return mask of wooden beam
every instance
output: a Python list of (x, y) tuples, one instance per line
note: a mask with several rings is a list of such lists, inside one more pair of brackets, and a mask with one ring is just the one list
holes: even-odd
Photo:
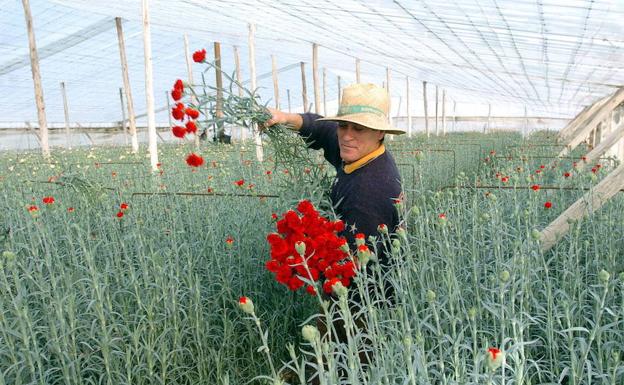
[(361, 82), (360, 71), (360, 59), (358, 58), (356, 58), (355, 65), (356, 79), (356, 83), (360, 83)]
[[(248, 28), (249, 32), (248, 36), (249, 52), (250, 78), (251, 83), (251, 87), (254, 93), (256, 92), (257, 84), (256, 74), (255, 57), (255, 24), (249, 22)], [(259, 131), (252, 128), (253, 132), (254, 140), (256, 148), (256, 156), (258, 161), (262, 163), (264, 155), (263, 152), (262, 142)]]
[(624, 187), (624, 164), (616, 168), (590, 191), (578, 200), (567, 209), (541, 232), (540, 241), (541, 250), (545, 252), (550, 249), (569, 231), (570, 227), (569, 221), (575, 221), (592, 214), (597, 211), (615, 194)]
[(149, 0), (142, 0), (142, 7), (143, 35), (144, 45), (145, 77), (145, 85), (148, 133), (148, 146), (150, 157), (151, 170), (155, 173), (158, 169), (157, 164), (158, 164), (157, 137), (155, 118), (155, 111), (153, 85), (152, 50), (151, 49), (151, 29), (149, 13)]
[(435, 90), (435, 135), (439, 137), (439, 124), (438, 126), (439, 115), (438, 110), (439, 112), (439, 93), (438, 89), (439, 89), (438, 85), (436, 85)]
[(442, 126), (443, 136), (446, 136), (446, 111), (445, 107), (446, 103), (446, 93), (445, 89), (443, 89), (442, 94)]
[(430, 135), (429, 128), (428, 115), (427, 94), (427, 82), (423, 80), (423, 96), (424, 110), (425, 130), (426, 136), (429, 137)]
[(300, 65), (301, 71), (302, 91), (303, 112), (308, 112), (307, 109), (308, 105), (307, 92), (306, 78), (305, 69), (305, 63), (301, 61)]
[(597, 100), (593, 103), (584, 107), (559, 133), (558, 139), (564, 141), (570, 137), (582, 122), (595, 112), (595, 110), (605, 103), (608, 98), (608, 96)]
[(624, 124), (620, 124), (620, 126), (615, 130), (611, 132), (602, 140), (589, 152), (584, 156), (587, 163), (592, 163), (596, 161), (606, 153), (610, 149), (620, 141), (624, 136)]
[(66, 144), (68, 149), (71, 149), (70, 131), (69, 122), (69, 114), (67, 97), (66, 92), (65, 82), (61, 82), (60, 84), (63, 101), (64, 113), (65, 126), (66, 136)]
[(570, 151), (574, 149), (579, 144), (584, 141), (588, 134), (597, 127), (599, 123), (603, 121), (616, 107), (624, 101), (624, 87), (621, 87), (612, 95), (598, 108), (596, 109), (594, 113), (580, 124), (571, 138), (566, 144), (568, 146), (560, 152), (559, 156), (565, 156)]
[(29, 3), (29, 0), (22, 0), (26, 21), (29, 44), (29, 49), (31, 69), (34, 85), (35, 99), (37, 110), (40, 135), (40, 142), (43, 155), (47, 158), (50, 156), (50, 152), (48, 140), (48, 133), (47, 120), (45, 112), (45, 106), (39, 66), (39, 62), (33, 25), (32, 16)]
[[(214, 42), (213, 45), (214, 49), (215, 69), (216, 102), (215, 111), (215, 115), (217, 119), (221, 119), (224, 115), (223, 110), (223, 76), (221, 67), (222, 63), (221, 58), (221, 46), (219, 42)], [(224, 125), (223, 121), (218, 121), (217, 126), (217, 140), (221, 142), (224, 140)]]
[(273, 82), (274, 98), (274, 102), (275, 108), (279, 110), (280, 109), (279, 96), (279, 86), (278, 81), (277, 64), (275, 55), (271, 55), (272, 67), (272, 78)]
[(124, 94), (125, 94), (128, 114), (129, 129), (131, 140), (132, 153), (137, 153), (139, 149), (135, 115), (134, 110), (133, 100), (129, 78), (127, 59), (126, 56), (124, 39), (122, 27), (121, 18), (117, 17), (115, 20), (116, 25), (119, 49), (122, 73)]
[(326, 68), (323, 68), (322, 73), (322, 84), (323, 94), (322, 98), (323, 102), (323, 115), (326, 116), (327, 114), (327, 105), (326, 101), (327, 89), (327, 73)]
[(119, 94), (120, 98), (121, 106), (122, 119), (121, 124), (124, 136), (124, 143), (127, 147), (128, 143), (128, 134), (126, 126), (126, 115), (124, 99), (123, 92), (123, 88), (119, 88)]
[(321, 105), (320, 96), (320, 90), (318, 72), (318, 44), (314, 43), (313, 44), (312, 67), (313, 81), (314, 95), (315, 113), (320, 115), (320, 103)]
[(386, 88), (388, 95), (388, 118), (389, 122), (388, 122), (392, 127), (392, 118), (391, 113), (392, 101), (390, 85), (391, 83), (391, 71), (389, 67), (386, 67)]
[(410, 85), (409, 76), (406, 76), (406, 105), (407, 127), (407, 131), (408, 137), (412, 137), (412, 117), (410, 109)]

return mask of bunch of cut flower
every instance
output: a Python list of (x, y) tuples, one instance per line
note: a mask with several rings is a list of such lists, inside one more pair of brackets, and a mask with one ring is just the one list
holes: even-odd
[[(201, 73), (201, 84), (189, 84), (177, 79), (170, 94), (176, 103), (171, 112), (174, 119), (182, 121), (189, 119), (185, 126), (177, 125), (172, 128), (174, 136), (182, 138), (188, 133), (196, 133), (199, 125), (198, 115), (203, 114), (204, 118), (201, 122), (204, 135), (210, 126), (218, 127), (220, 137), (223, 133), (223, 127), (225, 123), (234, 125), (266, 134), (269, 140), (276, 168), (280, 167), (289, 170), (290, 175), (300, 180), (317, 181), (324, 173), (318, 173), (317, 161), (307, 148), (301, 138), (293, 133), (286, 125), (278, 124), (265, 129), (263, 124), (273, 116), (265, 104), (261, 103), (257, 90), (250, 90), (246, 88), (232, 76), (224, 72), (217, 65), (206, 60), (206, 49), (197, 51), (193, 55), (193, 60), (197, 63), (205, 64), (206, 68)], [(205, 73), (213, 69), (221, 72), (228, 84), (219, 89), (206, 83)], [(188, 103), (184, 103), (183, 98), (189, 98)], [(241, 96), (237, 91), (242, 89)], [(218, 91), (223, 92), (221, 97)]]
[(311, 202), (307, 200), (301, 200), (297, 206), (298, 213), (293, 210), (286, 211), (276, 223), (277, 233), (272, 233), (267, 236), (270, 247), (271, 258), (266, 262), (266, 268), (274, 274), (278, 282), (287, 286), (290, 290), (295, 291), (303, 287), (307, 281), (306, 291), (313, 296), (317, 294), (315, 282), (324, 280), (323, 291), (330, 294), (335, 283), (340, 282), (344, 287), (348, 287), (356, 273), (356, 265), (353, 258), (349, 253), (349, 247), (346, 240), (336, 235), (344, 229), (344, 224), (341, 220), (331, 221), (320, 215)]

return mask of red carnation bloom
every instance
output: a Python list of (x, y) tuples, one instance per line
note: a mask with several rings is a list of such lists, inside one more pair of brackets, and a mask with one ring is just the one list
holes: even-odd
[(122, 210), (126, 210), (130, 207), (129, 206), (128, 204), (124, 202), (125, 203), (121, 203), (120, 205), (120, 209)]
[(68, 207), (67, 210), (69, 212), (74, 212), (75, 208), (74, 210), (74, 207)]
[(236, 181), (233, 183), (240, 187), (244, 185), (245, 182), (244, 179), (241, 179)]
[(189, 118), (193, 119), (197, 119), (199, 116), (199, 111), (195, 110), (197, 109), (190, 108), (186, 108), (185, 111), (186, 115), (190, 117)]
[(539, 185), (532, 185), (531, 188), (534, 191), (539, 191), (540, 187)]
[(177, 120), (183, 120), (185, 115), (184, 114), (184, 106), (182, 103), (178, 103), (172, 110), (172, 117)]
[(173, 89), (171, 92), (171, 96), (174, 101), (177, 101), (181, 99), (183, 94), (181, 90), (177, 89)]
[(189, 166), (196, 167), (203, 165), (204, 161), (203, 157), (194, 153), (192, 153), (187, 156), (186, 161), (186, 162)]
[(205, 60), (206, 54), (206, 50), (204, 49), (196, 51), (195, 51), (192, 56), (194, 61), (198, 63), (204, 62)]
[(49, 196), (42, 198), (42, 202), (47, 205), (53, 204), (55, 201), (54, 197), (50, 196)]
[(36, 205), (32, 205), (28, 207), (28, 211), (31, 212), (33, 212), (38, 211), (38, 207)]
[(565, 172), (564, 175), (565, 178), (568, 178), (572, 175), (568, 172)]
[(544, 207), (547, 209), (550, 209), (552, 207), (552, 203), (549, 201), (548, 201), (544, 203)]
[(180, 90), (178, 91), (183, 92), (184, 88), (184, 84), (182, 80), (178, 78), (174, 84), (174, 90)]
[(191, 133), (196, 133), (197, 131), (197, 126), (195, 122), (193, 121), (188, 121), (186, 124), (186, 132)]
[(187, 132), (187, 130), (185, 127), (179, 126), (178, 127), (177, 125), (172, 127), (172, 134), (176, 137), (180, 138), (184, 138)]
[(122, 218), (124, 215), (123, 211), (118, 211), (116, 215), (117, 218)]

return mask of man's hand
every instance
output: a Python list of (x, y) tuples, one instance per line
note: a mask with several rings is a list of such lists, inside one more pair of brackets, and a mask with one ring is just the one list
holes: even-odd
[(287, 126), (291, 129), (298, 131), (301, 127), (303, 123), (303, 120), (300, 114), (294, 113), (289, 113), (278, 110), (271, 108), (267, 108), (272, 115), (273, 116), (264, 123), (264, 128), (270, 127), (276, 124), (282, 124)]

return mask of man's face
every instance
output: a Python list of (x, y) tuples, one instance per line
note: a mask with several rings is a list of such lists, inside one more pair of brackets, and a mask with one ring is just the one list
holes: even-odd
[(383, 131), (375, 130), (350, 122), (339, 122), (337, 133), (340, 150), (340, 156), (346, 164), (354, 162), (367, 155), (378, 148), (384, 135)]

